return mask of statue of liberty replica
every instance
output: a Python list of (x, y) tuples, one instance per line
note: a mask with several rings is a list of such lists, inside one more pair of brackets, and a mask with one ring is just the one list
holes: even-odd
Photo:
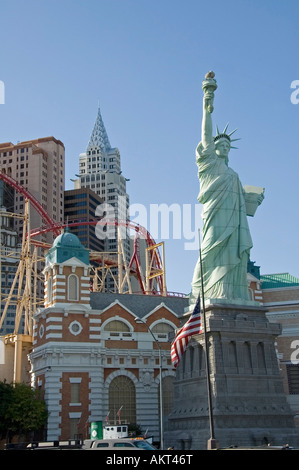
[[(249, 293), (247, 279), (247, 266), (252, 246), (252, 242), (247, 219), (247, 215), (253, 215), (257, 207), (263, 200), (263, 188), (248, 186), (243, 188), (237, 174), (228, 165), (228, 157), (233, 141), (239, 139), (231, 139), (233, 132), (226, 133), (228, 125), (221, 134), (218, 127), (216, 137), (212, 133), (212, 118), (214, 95), (217, 86), (214, 73), (209, 71), (203, 84), (204, 95), (203, 102), (202, 139), (196, 150), (196, 162), (198, 166), (198, 174), (200, 182), (200, 192), (197, 200), (203, 205), (202, 219), (204, 223), (203, 227), (201, 252), (203, 271), (203, 285), (206, 299), (217, 299), (243, 303), (249, 299)], [(200, 291), (201, 281), (200, 258), (195, 269), (192, 284), (192, 290), (191, 303), (196, 300)]]
[[(286, 398), (275, 349), (275, 339), (282, 332), (279, 323), (270, 323), (266, 316), (266, 308), (249, 297), (247, 278), (247, 269), (252, 243), (247, 216), (253, 216), (264, 197), (264, 188), (252, 186), (242, 186), (237, 173), (228, 166), (228, 157), (233, 143), (232, 132), (228, 133), (227, 128), (213, 136), (212, 127), (212, 117), (215, 91), (217, 87), (214, 72), (208, 72), (203, 83), (203, 111), (201, 140), (196, 150), (196, 161), (200, 185), (198, 200), (203, 206), (203, 228), (200, 255), (194, 271), (190, 304), (182, 319), (182, 327), (172, 344), (174, 350), (176, 373), (174, 384), (174, 405), (168, 419), (165, 443), (178, 449), (200, 449), (235, 446), (283, 445), (287, 443), (294, 446), (299, 446), (299, 434), (294, 425), (294, 417)], [(198, 329), (186, 338), (184, 334), (195, 319), (202, 318), (202, 329)]]

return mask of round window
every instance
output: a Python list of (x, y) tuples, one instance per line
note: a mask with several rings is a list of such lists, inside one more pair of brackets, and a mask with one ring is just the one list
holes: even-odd
[(69, 330), (71, 333), (72, 334), (76, 336), (77, 335), (81, 333), (82, 329), (83, 329), (81, 324), (77, 321), (73, 321), (69, 326)]

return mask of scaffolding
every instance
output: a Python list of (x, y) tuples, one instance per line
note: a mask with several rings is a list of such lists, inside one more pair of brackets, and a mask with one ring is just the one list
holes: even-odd
[(33, 340), (33, 313), (37, 306), (37, 265), (38, 261), (37, 252), (37, 247), (32, 247), (30, 241), (30, 208), (28, 198), (25, 201), (25, 209), (23, 215), (5, 212), (0, 212), (0, 221), (3, 217), (14, 218), (23, 218), (23, 227), (22, 240), (20, 249), (9, 249), (1, 243), (0, 250), (0, 272), (2, 281), (2, 261), (9, 259), (17, 264), (16, 271), (8, 293), (3, 293), (1, 288), (0, 306), (4, 305), (0, 320), (0, 329), (1, 329), (7, 314), (9, 306), (15, 306), (14, 327), (14, 332), (9, 334), (4, 335), (4, 341), (5, 347), (13, 347), (13, 374), (12, 379), (13, 383), (22, 381), (22, 366), (24, 358), (31, 349)]
[[(16, 272), (8, 294), (1, 294), (1, 303), (5, 304), (0, 320), (0, 328), (1, 330), (9, 305), (16, 305), (15, 317), (14, 334), (21, 333), (20, 329), (23, 329), (22, 333), (26, 335), (32, 336), (32, 320), (33, 312), (41, 302), (37, 297), (38, 263), (39, 259), (37, 253), (37, 247), (31, 247), (30, 230), (30, 209), (29, 202), (26, 198), (25, 205), (24, 215), (11, 214), (12, 217), (23, 217), (23, 230), (21, 248), (20, 252), (16, 252), (14, 256), (19, 256), (19, 260)], [(0, 253), (0, 258), (3, 258), (1, 248)], [(21, 325), (22, 318), (24, 321), (24, 325)]]

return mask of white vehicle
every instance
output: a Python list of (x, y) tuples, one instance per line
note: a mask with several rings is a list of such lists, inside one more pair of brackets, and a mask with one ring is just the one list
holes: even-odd
[(86, 440), (84, 443), (83, 449), (88, 450), (111, 450), (115, 451), (120, 450), (158, 450), (143, 438), (119, 438), (117, 439), (112, 439), (90, 440)]

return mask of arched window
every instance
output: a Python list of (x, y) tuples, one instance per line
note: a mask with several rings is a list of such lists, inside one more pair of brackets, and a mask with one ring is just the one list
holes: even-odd
[[(236, 343), (233, 341), (232, 340), (229, 344), (228, 351), (229, 355), (228, 360), (229, 358), (229, 366), (234, 369), (237, 369), (237, 358)], [(232, 373), (232, 370), (231, 371)]]
[(189, 354), (190, 366), (190, 370), (191, 376), (193, 375), (194, 363), (194, 347), (190, 346), (189, 349)]
[(132, 335), (131, 331), (128, 325), (122, 321), (118, 320), (112, 320), (104, 326), (104, 331), (105, 331), (109, 332), (110, 336), (122, 338), (131, 337)]
[(79, 281), (77, 275), (73, 274), (70, 274), (68, 278), (68, 300), (74, 301), (78, 301), (79, 299)]
[(260, 343), (257, 344), (257, 352), (258, 368), (260, 373), (266, 373), (266, 364), (265, 357), (264, 344), (260, 342)]
[(160, 322), (156, 324), (151, 328), (151, 330), (159, 341), (163, 339), (168, 340), (169, 334), (170, 333), (174, 332), (174, 328), (169, 324), (165, 322)]
[[(111, 381), (109, 388), (109, 408), (110, 414), (109, 416), (110, 420), (116, 420), (117, 424), (121, 420), (121, 422), (136, 423), (136, 393), (135, 386), (133, 382), (129, 377), (125, 376), (118, 376)], [(120, 416), (116, 414), (121, 408)]]
[(251, 348), (249, 343), (248, 342), (244, 342), (243, 347), (243, 357), (245, 373), (252, 373), (252, 365), (251, 352)]
[(107, 324), (105, 325), (104, 330), (107, 331), (112, 332), (110, 331), (117, 332), (129, 332), (130, 330), (127, 324), (121, 321), (117, 320), (112, 320)]
[(199, 344), (198, 351), (198, 365), (199, 371), (200, 371), (205, 368), (204, 359), (204, 351), (202, 346), (200, 345)]

